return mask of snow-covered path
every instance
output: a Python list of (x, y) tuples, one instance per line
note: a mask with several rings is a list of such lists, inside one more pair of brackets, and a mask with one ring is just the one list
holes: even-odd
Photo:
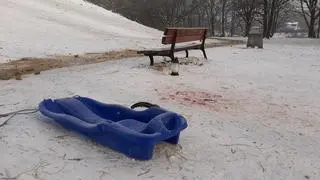
[[(21, 179), (164, 179), (241, 179), (245, 180), (276, 179), (320, 179), (320, 118), (320, 75), (319, 46), (279, 45), (272, 43), (265, 45), (265, 49), (245, 49), (241, 46), (208, 49), (209, 62), (203, 61), (204, 66), (192, 65), (182, 66), (180, 77), (171, 77), (160, 71), (148, 68), (148, 59), (144, 57), (69, 68), (64, 68), (43, 72), (37, 76), (33, 75), (21, 81), (0, 81), (0, 113), (23, 108), (35, 107), (44, 98), (56, 98), (77, 95), (88, 96), (107, 103), (116, 103), (128, 106), (138, 101), (149, 101), (183, 114), (188, 120), (189, 126), (182, 134), (179, 147), (166, 144), (157, 145), (153, 160), (145, 162), (135, 161), (113, 151), (95, 144), (89, 140), (56, 126), (39, 114), (16, 117), (0, 130), (0, 178), (17, 176)], [(206, 98), (212, 98), (210, 102), (198, 103)], [(201, 56), (197, 51), (192, 55)], [(76, 158), (80, 160), (67, 160)]]
[(137, 48), (149, 47), (160, 43), (161, 32), (157, 30), (147, 27), (127, 19), (121, 16), (89, 3), (82, 0), (0, 0), (0, 63), (7, 62), (9, 59), (13, 60), (25, 57), (40, 57), (49, 55), (60, 54), (95, 52), (102, 52), (130, 48)]

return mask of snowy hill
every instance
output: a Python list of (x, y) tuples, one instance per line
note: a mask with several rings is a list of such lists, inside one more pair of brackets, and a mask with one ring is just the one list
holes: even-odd
[(154, 41), (159, 42), (160, 31), (141, 25), (126, 18), (89, 3), (82, 0), (30, 0), (26, 1), (18, 0), (1, 0), (0, 3), (0, 63), (12, 59), (34, 56), (43, 56), (55, 54), (94, 52), (113, 50), (128, 48), (135, 48), (148, 47)]

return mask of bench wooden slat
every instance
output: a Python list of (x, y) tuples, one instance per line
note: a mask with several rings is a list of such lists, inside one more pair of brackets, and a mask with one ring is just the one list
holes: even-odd
[[(150, 55), (154, 54), (158, 52), (165, 53), (165, 52), (169, 53), (171, 50), (170, 46), (165, 48), (158, 48), (146, 50), (138, 51), (138, 54), (140, 54)], [(190, 44), (192, 45), (188, 45), (176, 46), (174, 50), (173, 51), (175, 52), (184, 50), (195, 49), (199, 49), (201, 45), (202, 44)]]
[(179, 43), (186, 42), (201, 40), (205, 38), (206, 30), (207, 29), (201, 28), (203, 29), (199, 28), (167, 28), (164, 33), (164, 37), (162, 39), (162, 43), (165, 44)]
[(163, 37), (162, 42), (164, 44), (172, 44), (174, 42), (179, 43), (186, 42), (194, 41), (198, 41), (203, 39), (203, 34), (199, 35), (195, 35), (187, 36), (177, 36), (175, 41), (174, 41), (174, 37), (172, 36), (167, 36)]
[(204, 28), (167, 28), (165, 31), (164, 35), (174, 35), (176, 31), (177, 33), (177, 35), (180, 36), (185, 36), (194, 35), (203, 34), (205, 30)]

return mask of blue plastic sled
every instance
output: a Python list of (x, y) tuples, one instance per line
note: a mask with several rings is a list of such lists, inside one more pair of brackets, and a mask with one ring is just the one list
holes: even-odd
[(122, 153), (132, 158), (143, 160), (147, 160), (152, 159), (153, 149), (155, 144), (164, 141), (173, 144), (177, 144), (179, 139), (180, 132), (188, 126), (185, 118), (178, 114), (168, 111), (157, 106), (152, 106), (145, 110), (141, 111), (136, 111), (132, 109), (118, 105), (110, 104), (105, 104), (89, 98), (76, 96), (78, 97), (58, 99), (44, 99), (39, 105), (39, 109), (42, 114), (53, 119), (64, 127), (73, 130), (90, 138), (105, 146)]

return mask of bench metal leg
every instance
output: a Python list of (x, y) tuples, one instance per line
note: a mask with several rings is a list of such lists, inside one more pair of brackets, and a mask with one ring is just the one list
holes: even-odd
[(153, 66), (154, 64), (154, 60), (153, 56), (149, 55), (150, 61), (150, 66)]
[(186, 57), (190, 57), (189, 56), (188, 50), (185, 50), (186, 54)]
[(204, 55), (205, 59), (207, 59), (207, 55), (206, 54), (205, 49), (201, 49)]
[(173, 53), (171, 53), (170, 56), (172, 62), (173, 62), (175, 58)]

